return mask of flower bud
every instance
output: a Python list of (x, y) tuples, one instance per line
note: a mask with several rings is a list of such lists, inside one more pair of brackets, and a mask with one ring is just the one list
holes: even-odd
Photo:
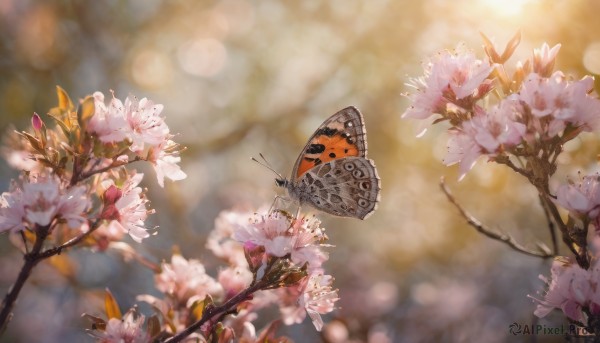
[(34, 113), (31, 119), (32, 125), (35, 131), (38, 132), (42, 129), (43, 123), (43, 122), (38, 114), (34, 112)]

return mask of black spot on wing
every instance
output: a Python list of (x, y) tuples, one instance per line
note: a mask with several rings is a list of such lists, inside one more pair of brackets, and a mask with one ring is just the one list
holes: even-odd
[(310, 144), (310, 146), (306, 149), (306, 153), (311, 154), (316, 154), (321, 153), (325, 150), (325, 146), (322, 144)]
[(333, 128), (325, 127), (318, 130), (317, 131), (316, 136), (324, 135), (330, 137), (331, 137), (337, 134), (338, 130)]

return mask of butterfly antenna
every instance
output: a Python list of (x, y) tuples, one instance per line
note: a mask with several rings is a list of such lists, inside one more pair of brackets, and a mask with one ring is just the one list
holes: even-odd
[(259, 164), (268, 169), (278, 176), (280, 179), (284, 179), (284, 177), (274, 169), (271, 165), (266, 159), (262, 153), (259, 153), (259, 155), (262, 159), (265, 162), (262, 162), (253, 157), (251, 159), (255, 162)]

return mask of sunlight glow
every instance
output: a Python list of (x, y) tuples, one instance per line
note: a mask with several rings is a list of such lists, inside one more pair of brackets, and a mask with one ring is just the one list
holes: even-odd
[(531, 2), (531, 0), (482, 0), (482, 4), (487, 7), (496, 15), (500, 17), (508, 17), (519, 16), (523, 11), (523, 9), (527, 3)]

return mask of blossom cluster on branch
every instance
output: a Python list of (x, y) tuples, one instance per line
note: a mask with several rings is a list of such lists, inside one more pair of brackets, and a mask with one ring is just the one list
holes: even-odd
[[(485, 58), (480, 58), (463, 46), (451, 51), (440, 52), (424, 65), (424, 76), (412, 79), (408, 85), (415, 90), (407, 95), (411, 104), (402, 117), (420, 120), (419, 135), (423, 134), (431, 124), (448, 123), (447, 156), (443, 159), (446, 165), (459, 164), (459, 180), (465, 177), (480, 157), (508, 167), (522, 176), (537, 190), (547, 221), (552, 244), (552, 252), (542, 243), (538, 244), (540, 251), (528, 250), (509, 236), (492, 231), (465, 211), (442, 185), (449, 199), (460, 211), (470, 225), (487, 236), (502, 242), (520, 252), (544, 258), (555, 256), (550, 280), (543, 278), (548, 283), (548, 290), (543, 297), (533, 297), (539, 303), (535, 315), (542, 317), (555, 308), (561, 309), (567, 317), (590, 333), (600, 336), (600, 307), (596, 290), (600, 277), (598, 270), (599, 249), (591, 249), (589, 244), (600, 237), (600, 178), (597, 174), (585, 175), (558, 186), (551, 186), (550, 180), (559, 167), (558, 156), (562, 153), (565, 144), (585, 132), (598, 132), (600, 128), (600, 101), (594, 90), (594, 80), (590, 75), (578, 80), (555, 68), (560, 43), (552, 47), (546, 44), (534, 50), (530, 59), (519, 61), (512, 68), (506, 65), (520, 43), (520, 32), (508, 42), (503, 51), (499, 51), (487, 37), (483, 34)], [(558, 233), (574, 258), (558, 257)]]
[[(111, 249), (123, 254), (129, 261), (131, 256), (155, 272), (155, 287), (163, 296), (139, 295), (136, 300), (150, 304), (154, 311), (152, 315), (141, 314), (136, 306), (123, 313), (109, 290), (105, 295), (105, 318), (84, 314), (93, 323), (89, 333), (99, 342), (179, 342), (184, 340), (198, 342), (225, 342), (292, 341), (285, 337), (277, 338), (275, 332), (280, 322), (289, 325), (302, 322), (308, 315), (319, 332), (323, 326), (321, 315), (333, 311), (338, 298), (336, 289), (332, 287), (333, 277), (326, 275), (322, 265), (329, 257), (323, 249), (330, 246), (319, 220), (313, 217), (296, 218), (281, 210), (258, 213), (223, 212), (217, 220), (206, 247), (228, 264), (214, 278), (208, 275), (202, 261), (184, 258), (178, 251), (172, 255), (170, 262), (154, 263), (138, 254), (135, 248), (124, 239), (128, 236), (138, 244), (152, 235), (146, 224), (148, 215), (154, 213), (141, 185), (144, 175), (128, 167), (134, 162), (148, 162), (153, 166), (158, 184), (163, 187), (165, 178), (175, 181), (187, 178), (179, 165), (182, 147), (176, 143), (163, 115), (163, 106), (146, 98), (138, 99), (130, 95), (123, 102), (113, 94), (108, 104), (100, 91), (86, 97), (75, 106), (65, 91), (57, 87), (59, 105), (50, 110), (47, 116), (32, 115), (30, 131), (17, 131), (6, 140), (9, 146), (3, 151), (8, 163), (23, 172), (0, 197), (0, 233), (7, 233), (24, 255), (24, 263), (14, 285), (9, 289), (0, 309), (0, 329), (5, 328), (12, 317), (12, 310), (33, 269), (42, 261), (73, 247), (87, 247), (98, 253)], [(270, 305), (277, 305), (282, 316), (258, 333), (253, 323), (258, 316), (257, 311)]]

